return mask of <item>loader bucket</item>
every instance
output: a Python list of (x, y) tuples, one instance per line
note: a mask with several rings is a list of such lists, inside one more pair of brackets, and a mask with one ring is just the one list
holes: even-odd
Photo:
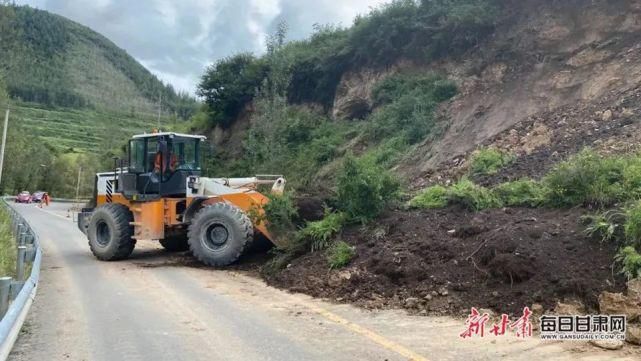
[(214, 203), (222, 201), (232, 204), (241, 209), (249, 216), (252, 221), (255, 232), (257, 231), (267, 238), (272, 243), (276, 246), (281, 248), (286, 246), (288, 240), (276, 236), (269, 231), (267, 222), (265, 219), (265, 215), (264, 206), (269, 202), (269, 198), (258, 192), (254, 191), (237, 193), (222, 195), (214, 198), (204, 203)]

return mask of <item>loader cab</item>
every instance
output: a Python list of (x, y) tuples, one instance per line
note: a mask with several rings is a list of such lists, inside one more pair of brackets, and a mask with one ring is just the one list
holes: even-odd
[(128, 151), (128, 169), (126, 173), (120, 173), (118, 185), (120, 192), (128, 199), (142, 199), (158, 197), (184, 197), (186, 193), (186, 186), (189, 176), (200, 176), (201, 172), (200, 153), (201, 145), (205, 140), (205, 136), (197, 136), (174, 133), (153, 133), (134, 136), (129, 142)]

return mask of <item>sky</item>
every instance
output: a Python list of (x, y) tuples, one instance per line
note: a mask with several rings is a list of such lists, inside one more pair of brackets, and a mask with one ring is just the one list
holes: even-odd
[(89, 27), (107, 37), (134, 57), (166, 83), (170, 83), (177, 89), (194, 94), (199, 79), (206, 67), (221, 58), (241, 52), (249, 51), (259, 54), (264, 51), (266, 35), (272, 33), (275, 25), (284, 20), (289, 26), (288, 40), (303, 39), (312, 32), (314, 24), (331, 24), (349, 26), (357, 15), (366, 13), (372, 8), (390, 0), (20, 0), (17, 4), (25, 4), (64, 16)]

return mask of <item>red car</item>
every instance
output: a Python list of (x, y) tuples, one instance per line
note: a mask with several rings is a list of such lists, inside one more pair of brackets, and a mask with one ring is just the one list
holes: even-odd
[(31, 195), (28, 191), (24, 191), (22, 192), (16, 196), (15, 201), (17, 203), (30, 203), (32, 202)]

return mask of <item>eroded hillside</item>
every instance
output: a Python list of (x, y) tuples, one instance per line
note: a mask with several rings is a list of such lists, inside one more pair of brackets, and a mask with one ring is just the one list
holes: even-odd
[[(528, 1), (514, 16), (511, 23), (498, 28), (494, 37), (459, 61), (435, 65), (457, 79), (461, 87), (460, 95), (443, 110), (450, 126), (442, 139), (421, 145), (401, 168), (409, 175), (418, 176), (442, 166), (448, 168), (462, 164), (465, 155), (480, 145), (496, 144), (526, 157), (525, 162), (516, 162), (514, 166), (527, 169), (512, 176), (538, 176), (553, 163), (585, 147), (601, 143), (609, 144), (622, 135), (635, 133), (639, 116), (638, 91), (641, 80), (641, 45), (638, 40), (641, 30), (641, 2), (635, 1), (560, 2)], [(534, 158), (541, 158), (539, 164)]]
[[(257, 77), (252, 85), (258, 90), (227, 119), (218, 97), (208, 104), (214, 113), (208, 125), (223, 150), (214, 162), (216, 173), (273, 172), (285, 174), (298, 195), (315, 195), (298, 203), (298, 217), (287, 217), (295, 203), (279, 202), (267, 212), (269, 221), (292, 226), (290, 246), (279, 250), (260, 270), (272, 285), (369, 308), (402, 307), (420, 314), (441, 313), (464, 315), (472, 305), (515, 314), (527, 306), (542, 312), (577, 304), (576, 312), (612, 311), (610, 294), (641, 309), (641, 300), (633, 300), (633, 279), (641, 276), (641, 205), (634, 201), (641, 193), (641, 159), (637, 156), (641, 108), (641, 1), (496, 1), (468, 0), (464, 1), (397, 1), (372, 13), (348, 29), (324, 29), (307, 41), (280, 45), (263, 58), (232, 58), (212, 68), (203, 80), (225, 83), (225, 67), (234, 65)], [(368, 25), (379, 41), (370, 44), (372, 61), (360, 63), (352, 54), (363, 50), (354, 42)], [(302, 60), (321, 48), (317, 66)], [(304, 84), (303, 95), (291, 95)], [(346, 57), (354, 61), (335, 67)]]

